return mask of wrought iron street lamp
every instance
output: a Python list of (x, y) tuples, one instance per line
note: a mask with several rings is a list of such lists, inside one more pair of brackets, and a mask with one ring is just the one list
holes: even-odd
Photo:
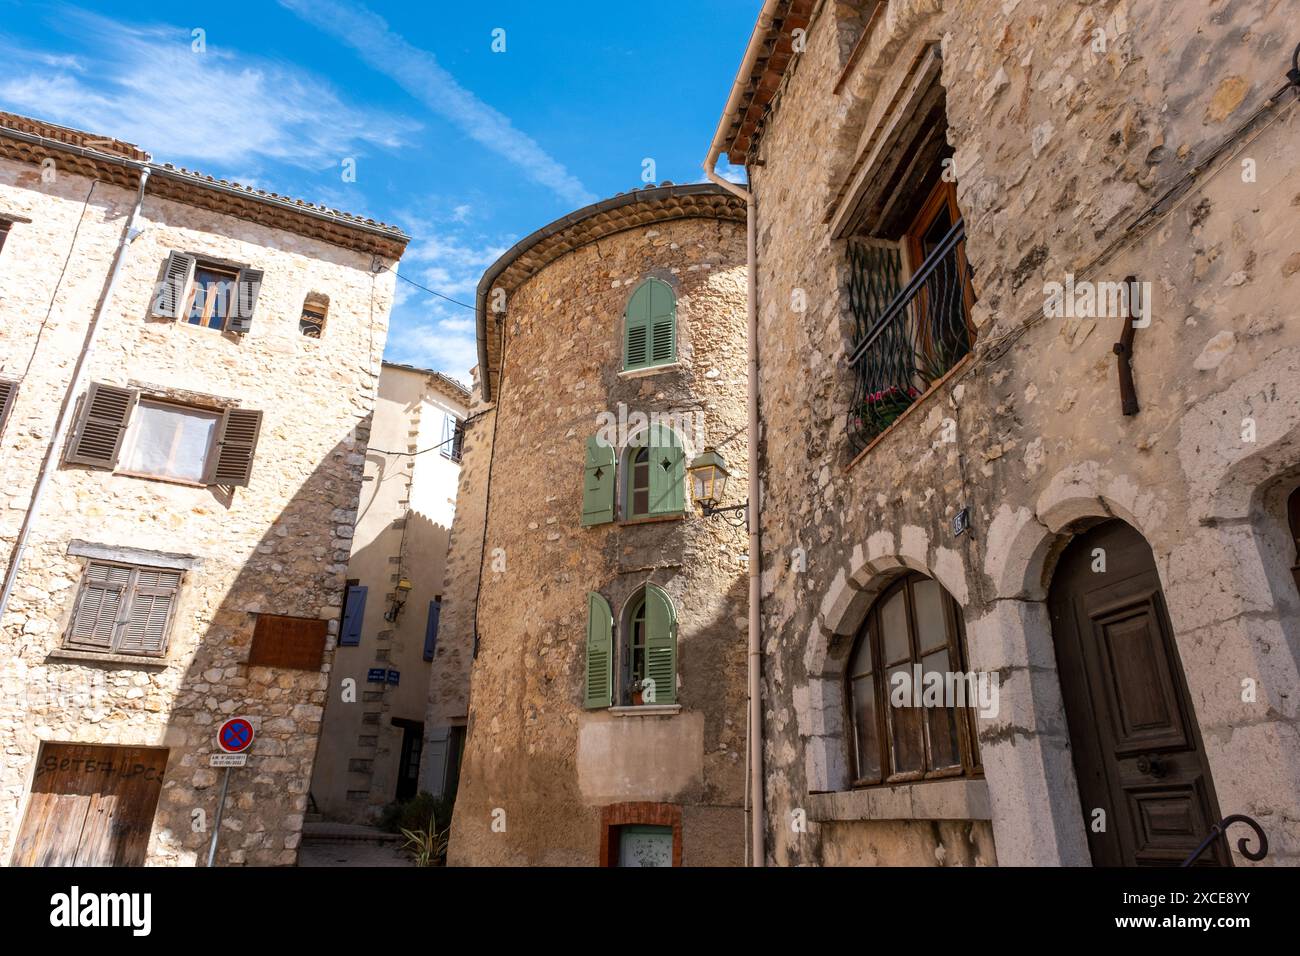
[[(693, 502), (700, 506), (702, 515), (707, 518), (741, 511), (742, 522), (747, 515), (747, 503), (723, 507), (719, 505), (725, 498), (725, 491), (729, 473), (724, 459), (714, 448), (708, 447), (690, 463), (689, 469)], [(728, 523), (732, 523), (729, 518), (724, 518)]]

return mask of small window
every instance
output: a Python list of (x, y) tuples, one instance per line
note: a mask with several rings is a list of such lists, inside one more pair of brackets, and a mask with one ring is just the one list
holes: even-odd
[(676, 361), (676, 301), (671, 286), (659, 279), (646, 279), (635, 291), (629, 301), (624, 318), (625, 343), (624, 370), (632, 370), (669, 364)]
[(82, 579), (66, 641), (67, 647), (107, 653), (158, 656), (164, 653), (182, 575), (181, 571), (106, 562), (93, 561), (88, 564)]
[(935, 580), (911, 573), (888, 588), (874, 604), (860, 630), (849, 659), (847, 681), (856, 786), (979, 773), (980, 766), (972, 708), (951, 706), (947, 700), (935, 706), (923, 706), (917, 697), (899, 696), (903, 703), (896, 706), (893, 696), (898, 678), (913, 682), (917, 673), (964, 674), (964, 646), (960, 607)]
[(299, 330), (302, 335), (309, 338), (317, 339), (321, 338), (328, 313), (329, 305), (329, 297), (315, 292), (305, 298), (299, 323)]
[(124, 473), (200, 483), (206, 474), (214, 437), (222, 417), (219, 412), (142, 399), (138, 402), (119, 468)]
[(0, 220), (0, 250), (3, 250), (4, 245), (8, 235), (12, 223), (7, 220)]
[(441, 455), (455, 462), (460, 463), (462, 457), (465, 429), (464, 420), (449, 414), (444, 418), (443, 438), (440, 448)]
[(239, 272), (210, 266), (200, 262), (195, 269), (189, 307), (186, 318), (188, 323), (218, 330), (224, 329), (233, 312), (236, 296), (236, 287)]

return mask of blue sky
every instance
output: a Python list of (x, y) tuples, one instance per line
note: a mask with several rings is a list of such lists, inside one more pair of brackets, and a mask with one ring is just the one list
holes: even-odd
[[(75, 4), (0, 0), (0, 108), (132, 141), (160, 160), (394, 223), (414, 237), (399, 271), (416, 282), (468, 303), (484, 268), (522, 236), (579, 206), (642, 185), (643, 160), (654, 160), (656, 181), (698, 182), (703, 158), (761, 3), (757, 0), (666, 0), (658, 4), (485, 0), (472, 4), (287, 0), (209, 4), (203, 13), (133, 0)], [(438, 369), (466, 381), (475, 359), (472, 312), (401, 283), (385, 358)], [(344, 160), (355, 160), (356, 182), (344, 182)], [(504, 30), (505, 52), (492, 51), (496, 30)], [(203, 52), (195, 52), (195, 29), (202, 30)]]

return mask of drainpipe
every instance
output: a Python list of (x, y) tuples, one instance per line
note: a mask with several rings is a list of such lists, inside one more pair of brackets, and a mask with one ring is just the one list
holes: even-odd
[(38, 478), (7, 568), (2, 592), (0, 596), (0, 622), (6, 612), (21, 562), (49, 480), (55, 470), (59, 449), (63, 444), (72, 419), (72, 415), (94, 344), (102, 317), (111, 301), (125, 257), (126, 247), (139, 234), (136, 225), (141, 211), (150, 170), (146, 165), (125, 160), (122, 165), (130, 165), (138, 169), (140, 177), (136, 202), (124, 227), (115, 255), (108, 282), (91, 322), (61, 407), (54, 434), (47, 449)]
[(749, 536), (748, 655), (748, 711), (747, 732), (750, 803), (750, 866), (765, 866), (761, 675), (761, 589), (759, 433), (757, 303), (756, 201), (753, 192), (723, 178), (715, 170), (717, 160), (725, 148), (726, 132), (724, 127), (738, 107), (780, 0), (765, 0), (737, 74), (703, 166), (706, 178), (745, 200), (747, 229), (747, 316), (748, 362), (747, 400), (748, 412), (748, 488), (749, 504), (746, 510)]

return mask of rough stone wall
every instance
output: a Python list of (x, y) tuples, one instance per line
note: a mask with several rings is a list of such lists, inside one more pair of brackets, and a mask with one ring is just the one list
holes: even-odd
[(470, 676), (474, 650), (474, 615), (483, 550), (483, 530), (495, 412), (495, 405), (482, 402), (480, 390), (473, 388), (473, 402), (466, 420), (456, 498), (456, 510), (450, 533), (442, 588), (443, 602), (437, 653), (429, 675), (424, 743), (420, 774), (420, 790), (443, 796), (448, 762), (460, 756), (451, 752), (450, 727), (465, 727), (469, 711)]
[[(727, 494), (732, 503), (745, 500), (748, 451), (744, 435), (746, 386), (744, 228), (711, 220), (679, 220), (622, 232), (577, 250), (546, 267), (510, 296), (491, 476), (487, 551), (478, 622), (480, 645), (472, 676), (469, 733), (453, 824), (449, 863), (595, 865), (599, 855), (601, 806), (640, 801), (682, 805), (683, 864), (740, 863), (744, 845), (744, 779), (746, 598), (745, 531), (697, 515), (648, 523), (580, 527), (585, 440), (598, 432), (601, 412), (696, 410), (704, 413), (704, 441), (719, 446), (733, 475)], [(588, 591), (601, 592), (618, 620), (630, 596), (648, 581), (665, 589), (677, 607), (680, 714), (626, 716), (582, 709)], [(648, 275), (668, 281), (678, 296), (678, 365), (650, 374), (620, 375), (623, 344), (622, 315), (632, 291)], [(479, 509), (465, 501), (457, 514), (472, 517)]]
[[(822, 7), (768, 124), (753, 174), (759, 215), (760, 392), (763, 418), (763, 590), (765, 766), (770, 860), (781, 863), (893, 861), (931, 864), (948, 839), (927, 821), (907, 820), (901, 833), (864, 821), (788, 826), (810, 791), (847, 789), (842, 672), (851, 637), (880, 585), (904, 566), (935, 576), (963, 606), (972, 666), (1002, 676), (1002, 712), (979, 727), (999, 863), (1088, 863), (1087, 851), (1044, 600), (1052, 559), (1081, 521), (1117, 515), (1136, 527), (1152, 545), (1222, 811), (1254, 814), (1270, 834), (1270, 863), (1295, 863), (1300, 850), (1296, 681), (1300, 623), (1278, 502), (1300, 471), (1300, 328), (1295, 318), (1300, 249), (1296, 110), (1291, 108), (1157, 221), (1096, 266), (1092, 279), (1118, 281), (1130, 272), (1153, 283), (1153, 322), (1137, 332), (1134, 363), (1141, 412), (1121, 417), (1113, 353), (1120, 321), (1042, 319), (1043, 284), (1083, 270), (1165, 190), (1204, 157), (1284, 82), (1295, 37), (1285, 6), (1268, 2), (1198, 3), (893, 0), (840, 95), (832, 93), (843, 64), (837, 4)], [(918, 54), (930, 43), (943, 44), (942, 81), (976, 295), (977, 356), (908, 415), (855, 465), (844, 430), (852, 386), (845, 244), (825, 226), (829, 206), (893, 102)], [(955, 539), (949, 521), (962, 506), (971, 507), (972, 533)], [(1240, 699), (1246, 678), (1259, 681), (1256, 702)], [(792, 312), (792, 290), (803, 289), (809, 310)], [(1092, 50), (1093, 30), (1105, 30), (1106, 51)], [(790, 558), (795, 547), (808, 553), (805, 573)], [(956, 422), (956, 442), (944, 441), (945, 418)], [(1242, 181), (1244, 159), (1254, 160), (1255, 181)], [(1258, 435), (1243, 441), (1247, 419)]]
[[(141, 232), (129, 246), (116, 292), (106, 312), (85, 380), (137, 385), (149, 392), (219, 396), (265, 412), (250, 487), (228, 491), (135, 478), (63, 463), (54, 470), (0, 637), (0, 741), (0, 857), (8, 859), (42, 740), (168, 747), (170, 756), (147, 853), (150, 864), (193, 864), (211, 836), (192, 827), (192, 811), (203, 810), (209, 827), (216, 809), (218, 773), (207, 766), (216, 725), (228, 715), (248, 714), (259, 731), (247, 768), (233, 773), (219, 863), (291, 864), (295, 861), (344, 583), (369, 422), (395, 277), (370, 272), (370, 256), (183, 205), (146, 198)], [(0, 211), (32, 220), (14, 227), (0, 256), (0, 374), (22, 380), (0, 453), (0, 539), (8, 556), (34, 486), (79, 349), (107, 279), (113, 251), (134, 200), (133, 192), (98, 184), (85, 205), (91, 182), (65, 173), (45, 184), (34, 167), (0, 162)], [(63, 642), (84, 562), (66, 553), (71, 539), (197, 556), (202, 565), (186, 573), (163, 666), (61, 661), (48, 658)], [(266, 271), (250, 334), (240, 337), (150, 316), (150, 305), (166, 254), (175, 248), (254, 265)], [(330, 636), (320, 672), (256, 668), (245, 664), (257, 612), (328, 619)], [(297, 332), (303, 299), (312, 290), (330, 295), (329, 321), (320, 341)]]

